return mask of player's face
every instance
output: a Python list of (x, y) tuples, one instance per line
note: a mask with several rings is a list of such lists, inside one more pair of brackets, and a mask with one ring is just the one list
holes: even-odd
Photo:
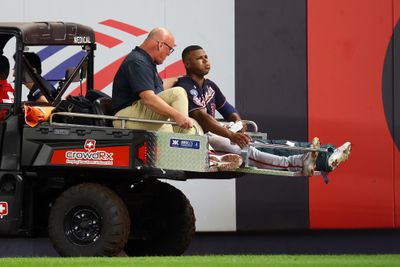
[(195, 50), (190, 53), (190, 56), (189, 67), (193, 73), (197, 74), (200, 76), (204, 76), (208, 74), (210, 70), (210, 61), (208, 60), (208, 56), (204, 50), (200, 49), (199, 50)]

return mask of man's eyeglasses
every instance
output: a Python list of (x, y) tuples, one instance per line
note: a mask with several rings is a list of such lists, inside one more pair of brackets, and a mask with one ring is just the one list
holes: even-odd
[(165, 42), (164, 41), (156, 40), (158, 42), (167, 46), (169, 50), (168, 55), (170, 55), (174, 52), (174, 48), (169, 45)]

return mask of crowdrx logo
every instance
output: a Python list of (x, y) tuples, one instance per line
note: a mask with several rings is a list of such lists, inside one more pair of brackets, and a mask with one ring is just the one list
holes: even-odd
[(65, 151), (66, 164), (87, 165), (113, 165), (113, 153), (102, 150), (96, 150), (96, 140), (89, 139), (85, 141), (84, 147), (85, 151)]
[(97, 148), (96, 140), (92, 139), (86, 139), (84, 143), (81, 147), (78, 147), (62, 149), (55, 148), (53, 152), (50, 160), (50, 164), (59, 165), (70, 165), (93, 166), (102, 166), (129, 167), (130, 161), (130, 146), (125, 144), (124, 145), (104, 146)]
[(0, 218), (1, 220), (4, 216), (8, 215), (8, 203), (6, 202), (0, 202)]

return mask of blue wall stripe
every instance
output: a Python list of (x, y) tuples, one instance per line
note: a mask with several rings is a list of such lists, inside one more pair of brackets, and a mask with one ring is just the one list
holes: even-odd
[[(73, 67), (77, 66), (81, 59), (84, 57), (85, 53), (84, 51), (79, 51), (79, 52), (69, 58), (51, 70), (45, 75), (43, 77), (48, 80), (57, 80), (61, 79), (65, 77), (65, 72), (67, 68)], [(51, 82), (53, 85), (58, 82)]]
[(51, 56), (66, 47), (62, 45), (58, 46), (49, 46), (44, 48), (37, 53), (41, 60), (43, 61), (50, 57)]

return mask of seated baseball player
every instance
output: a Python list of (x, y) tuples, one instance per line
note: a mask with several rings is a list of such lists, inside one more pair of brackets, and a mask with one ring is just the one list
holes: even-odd
[[(248, 146), (251, 138), (242, 130), (237, 132), (233, 132), (220, 124), (215, 118), (215, 109), (229, 122), (237, 122), (241, 120), (239, 113), (232, 105), (227, 102), (225, 97), (217, 85), (212, 81), (204, 77), (210, 72), (210, 63), (206, 53), (200, 46), (194, 45), (185, 48), (182, 54), (182, 58), (186, 71), (186, 76), (179, 78), (176, 85), (182, 87), (186, 90), (189, 101), (189, 116), (195, 119), (209, 136), (209, 142), (217, 155), (230, 153), (241, 155), (241, 149)], [(268, 150), (261, 148), (249, 147), (249, 165), (260, 168), (277, 169), (285, 169), (293, 171), (302, 171), (303, 175), (308, 176), (313, 175), (316, 168), (320, 171), (327, 172), (333, 171), (341, 163), (348, 159), (351, 149), (351, 143), (347, 142), (337, 148), (330, 145), (326, 146), (328, 151), (320, 153), (313, 151), (301, 154), (281, 149)], [(309, 147), (318, 150), (321, 146), (318, 138), (314, 137), (310, 143), (295, 143), (295, 145)], [(286, 143), (286, 140), (269, 140), (268, 143), (275, 143), (279, 144)], [(218, 162), (218, 158), (210, 157)]]

